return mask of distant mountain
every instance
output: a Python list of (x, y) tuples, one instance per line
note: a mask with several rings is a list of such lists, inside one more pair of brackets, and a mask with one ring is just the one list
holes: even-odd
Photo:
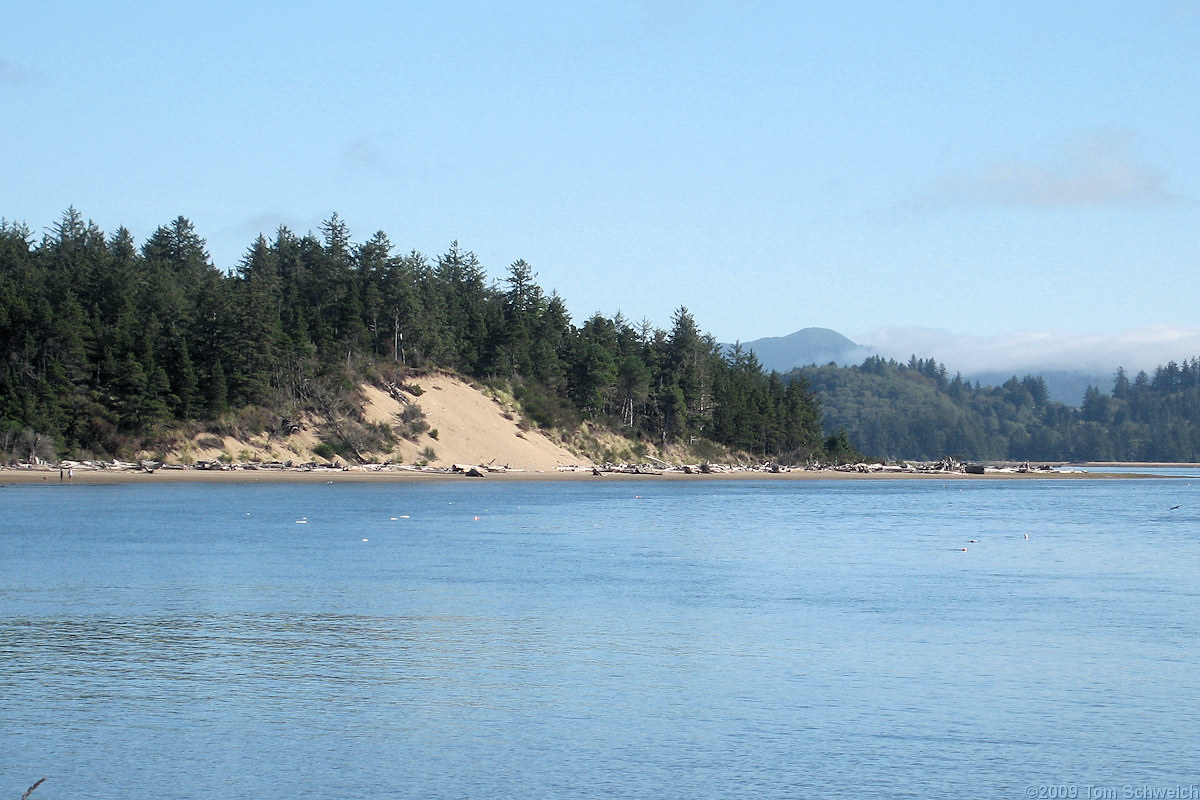
[(769, 337), (742, 343), (742, 349), (753, 351), (765, 369), (786, 372), (797, 367), (813, 364), (823, 365), (832, 362), (842, 365), (856, 364), (875, 352), (871, 349), (857, 344), (838, 332), (825, 328), (809, 327), (782, 337)]

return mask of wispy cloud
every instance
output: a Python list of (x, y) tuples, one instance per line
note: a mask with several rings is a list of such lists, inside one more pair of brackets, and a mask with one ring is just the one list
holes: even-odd
[(0, 57), (0, 87), (19, 88), (35, 84), (40, 80), (41, 74), (35, 70), (16, 64)]
[(341, 168), (347, 175), (355, 177), (387, 177), (393, 174), (394, 170), (389, 163), (383, 151), (374, 141), (367, 137), (361, 137), (350, 144), (341, 152)]
[(1190, 22), (1200, 18), (1200, 3), (1195, 0), (1176, 0), (1166, 4), (1165, 9), (1167, 19), (1173, 22), (1185, 21)]
[(655, 31), (664, 32), (674, 31), (689, 24), (699, 12), (698, 3), (693, 0), (641, 0), (636, 7), (643, 23)]
[(261, 234), (272, 241), (280, 227), (287, 227), (292, 233), (301, 236), (318, 229), (320, 220), (316, 218), (304, 219), (279, 213), (268, 212), (252, 216), (217, 231), (214, 241), (230, 243), (229, 247), (238, 247), (243, 255), (254, 240)]
[(295, 233), (302, 234), (309, 228), (316, 224), (309, 221), (303, 221), (293, 217), (275, 213), (262, 213), (246, 219), (228, 230), (230, 232), (246, 238), (256, 237), (261, 233), (269, 238), (282, 226), (286, 226)]
[(969, 373), (1003, 371), (1024, 374), (1052, 370), (1079, 370), (1109, 375), (1120, 365), (1131, 371), (1150, 370), (1171, 360), (1179, 361), (1200, 354), (1200, 327), (1159, 325), (1141, 327), (1111, 334), (1052, 331), (1024, 331), (991, 336), (979, 336), (918, 327), (883, 327), (856, 339), (883, 356), (903, 361), (914, 355), (923, 358), (933, 357), (953, 372)]
[(1125, 132), (1091, 137), (1069, 143), (1042, 159), (1010, 158), (994, 161), (977, 168), (941, 176), (907, 205), (910, 210), (927, 210), (958, 206), (999, 205), (1033, 207), (1157, 206), (1175, 203), (1179, 199), (1166, 187), (1167, 177), (1163, 171), (1140, 159), (1135, 151), (1136, 133)]

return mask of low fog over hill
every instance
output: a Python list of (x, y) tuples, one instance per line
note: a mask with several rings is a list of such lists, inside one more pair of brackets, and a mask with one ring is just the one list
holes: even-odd
[(904, 362), (914, 355), (920, 358), (934, 358), (951, 372), (985, 385), (999, 385), (1012, 376), (1039, 375), (1044, 378), (1051, 398), (1078, 407), (1089, 384), (1110, 392), (1116, 367), (1124, 367), (1130, 375), (1200, 354), (1200, 329), (1177, 326), (1154, 326), (1107, 335), (1065, 332), (1028, 331), (991, 336), (980, 336), (923, 328), (880, 328), (862, 337), (864, 345), (827, 328), (806, 328), (782, 337), (770, 337), (742, 343), (742, 347), (755, 353), (765, 368), (784, 372), (802, 365), (836, 363), (840, 365), (857, 364), (872, 354)]

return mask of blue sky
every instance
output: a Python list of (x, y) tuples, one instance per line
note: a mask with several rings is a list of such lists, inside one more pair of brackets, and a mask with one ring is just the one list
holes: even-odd
[(219, 268), (233, 268), (255, 236), (283, 224), (304, 233), (337, 211), (360, 242), (382, 228), (401, 251), (445, 252), (452, 239), (475, 251), (495, 278), (519, 257), (531, 262), (543, 287), (560, 291), (577, 321), (598, 310), (667, 326), (674, 307), (687, 305), (702, 327), (726, 341), (782, 335), (809, 325), (834, 328), (861, 342), (908, 346), (907, 334), (987, 343), (1058, 331), (1106, 344), (1149, 337), (1200, 350), (1200, 21), (1200, 2), (809, 3), (652, 1), (560, 3), (285, 4), (215, 1), (169, 8), (143, 2), (10, 4), (0, 36), (0, 215), (43, 231), (73, 205), (107, 232), (125, 224), (140, 241), (178, 214), (192, 219)]

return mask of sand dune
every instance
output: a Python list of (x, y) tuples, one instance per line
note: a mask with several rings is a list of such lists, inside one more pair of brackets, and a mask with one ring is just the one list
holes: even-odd
[[(406, 403), (375, 386), (361, 385), (364, 421), (402, 428), (399, 414), (411, 403), (423, 411), (430, 430), (413, 440), (402, 439), (388, 452), (365, 453), (371, 461), (440, 466), (458, 464), (485, 465), (530, 471), (552, 471), (566, 465), (590, 466), (592, 462), (558, 445), (537, 429), (521, 430), (518, 411), (457, 377), (443, 373), (419, 377), (407, 383), (421, 388), (419, 394), (402, 393)], [(187, 464), (216, 460), (239, 463), (328, 461), (314, 452), (321, 444), (322, 420), (306, 417), (300, 430), (285, 437), (269, 436), (264, 432), (240, 438), (201, 433), (182, 446), (166, 454), (166, 462)], [(334, 464), (343, 465), (347, 463), (340, 455), (332, 458)], [(154, 459), (154, 454), (146, 453), (140, 457)]]
[[(428, 461), (431, 465), (469, 464), (492, 464), (513, 469), (545, 471), (561, 466), (591, 463), (553, 442), (535, 429), (522, 431), (518, 424), (519, 416), (487, 395), (458, 378), (447, 375), (435, 375), (413, 381), (424, 393), (411, 399), (424, 412), (431, 431), (438, 431), (436, 440), (427, 433), (414, 442), (403, 441), (389, 457), (410, 464), (424, 459), (421, 452), (430, 447), (436, 455)], [(369, 421), (392, 424), (404, 406), (382, 389), (364, 386), (367, 403), (363, 412)]]

